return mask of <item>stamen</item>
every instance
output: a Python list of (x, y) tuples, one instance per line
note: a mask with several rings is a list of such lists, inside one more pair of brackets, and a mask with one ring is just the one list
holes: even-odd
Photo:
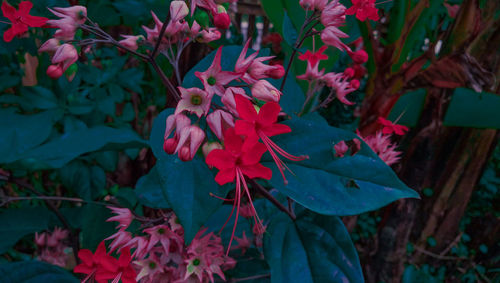
[(220, 197), (210, 192), (209, 195), (212, 197), (214, 197), (221, 200), (226, 201), (234, 201), (234, 197), (233, 199), (228, 199)]
[(241, 172), (239, 168), (236, 168), (236, 180), (237, 184), (236, 191), (236, 198), (237, 202), (236, 207), (236, 213), (234, 225), (230, 241), (226, 252), (226, 256), (228, 256), (231, 245), (234, 238), (236, 228), (238, 220), (239, 212), (241, 197), (240, 176)]
[(122, 274), (122, 272), (121, 272), (113, 279), (112, 283), (118, 283), (120, 281)]

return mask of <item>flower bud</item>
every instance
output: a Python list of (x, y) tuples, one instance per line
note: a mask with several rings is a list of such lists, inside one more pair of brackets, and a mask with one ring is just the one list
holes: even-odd
[(134, 51), (135, 51), (139, 48), (138, 44), (145, 40), (144, 36), (140, 35), (136, 36), (128, 35), (121, 35), (126, 39), (119, 41), (120, 44)]
[(283, 66), (279, 64), (273, 65), (274, 68), (265, 73), (269, 76), (269, 77), (275, 79), (279, 79), (283, 77), (285, 73), (285, 70)]
[(354, 79), (355, 80), (351, 80), (350, 83), (351, 88), (356, 89), (358, 89), (360, 86), (360, 82), (358, 80)]
[(229, 15), (226, 13), (219, 13), (214, 16), (214, 24), (217, 28), (221, 29), (225, 29), (229, 28), (231, 21)]
[(362, 64), (368, 61), (368, 55), (365, 50), (360, 49), (360, 50), (354, 52), (348, 51), (349, 54), (353, 61), (357, 64)]
[(180, 160), (185, 162), (188, 161), (192, 160), (192, 159), (189, 147), (187, 146), (183, 146), (179, 149), (178, 154), (178, 156)]
[(72, 19), (79, 25), (85, 23), (87, 14), (87, 8), (83, 6), (76, 5), (74, 6), (63, 8), (57, 7), (53, 8), (53, 10), (59, 13)]
[(266, 80), (259, 80), (252, 86), (251, 91), (252, 95), (256, 98), (261, 100), (268, 101), (279, 102), (282, 93)]
[(211, 151), (215, 149), (223, 149), (223, 146), (218, 142), (206, 142), (202, 147), (202, 151), (205, 157), (206, 158)]
[(57, 64), (62, 63), (62, 68), (64, 72), (67, 68), (78, 60), (78, 53), (76, 49), (73, 45), (69, 44), (65, 44), (61, 45), (56, 51), (52, 59), (52, 64)]
[(177, 147), (178, 143), (177, 139), (173, 138), (172, 138), (165, 140), (163, 146), (164, 151), (168, 154), (174, 154)]
[(344, 71), (344, 76), (346, 76), (348, 78), (353, 78), (355, 74), (355, 70), (353, 68), (349, 67), (350, 68), (346, 68)]
[(56, 52), (56, 50), (60, 47), (61, 43), (58, 39), (52, 38), (51, 38), (41, 45), (38, 51), (41, 52), (47, 52), (52, 54)]
[(63, 71), (61, 66), (58, 64), (56, 65), (51, 65), (48, 67), (46, 72), (49, 77), (53, 79), (57, 79), (63, 75)]
[(35, 234), (35, 241), (36, 245), (40, 247), (44, 247), (46, 244), (46, 240), (47, 234), (44, 232), (40, 234), (39, 235), (37, 231)]

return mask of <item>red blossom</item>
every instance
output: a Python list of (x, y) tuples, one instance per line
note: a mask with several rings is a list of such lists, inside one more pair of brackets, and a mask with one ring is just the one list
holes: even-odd
[(345, 14), (348, 15), (352, 15), (356, 14), (356, 18), (361, 21), (366, 21), (364, 20), (368, 19), (375, 21), (379, 20), (378, 10), (375, 6), (375, 0), (351, 0), (353, 6), (346, 10)]
[(29, 13), (33, 5), (30, 1), (22, 1), (19, 5), (19, 9), (17, 10), (6, 1), (3, 1), (1, 8), (3, 15), (11, 21), (12, 25), (9, 29), (5, 31), (3, 37), (5, 42), (10, 42), (16, 36), (21, 35), (28, 31), (28, 27), (42, 27), (46, 22), (49, 18), (40, 17), (29, 15)]
[(319, 61), (328, 59), (328, 55), (322, 53), (327, 49), (327, 45), (323, 46), (317, 51), (313, 53), (308, 50), (303, 54), (298, 57), (300, 60), (305, 61), (307, 60), (311, 65), (311, 66), (315, 66)]
[(399, 125), (395, 124), (388, 120), (382, 117), (379, 117), (377, 121), (379, 123), (384, 126), (383, 127), (382, 133), (385, 134), (390, 134), (394, 133), (394, 134), (402, 136), (403, 135), (409, 130), (408, 127), (401, 125)]

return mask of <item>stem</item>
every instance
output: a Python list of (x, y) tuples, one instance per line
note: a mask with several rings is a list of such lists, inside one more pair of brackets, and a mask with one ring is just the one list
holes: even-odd
[(252, 179), (248, 179), (248, 180), (254, 189), (255, 189), (260, 193), (280, 210), (286, 213), (291, 219), (295, 221), (296, 217), (293, 211), (289, 210), (282, 204), (270, 193), (263, 187), (254, 180)]
[[(45, 200), (46, 205), (52, 210), (63, 225), (69, 232), (71, 241), (70, 240), (73, 251), (73, 255), (76, 263), (79, 263), (80, 261), (77, 255), (79, 251), (79, 240), (78, 233), (73, 230), (66, 219), (58, 209), (56, 205), (49, 200)], [(22, 180), (14, 179), (8, 177), (10, 176), (0, 176), (5, 180), (27, 189), (40, 197), (44, 197), (44, 195), (36, 190), (32, 185)]]
[(312, 21), (316, 19), (314, 16), (316, 12), (314, 12), (310, 17), (305, 20), (300, 30), (299, 35), (293, 48), (293, 50), (283, 77), (283, 80), (280, 87), (280, 91), (283, 91), (288, 74), (292, 65), (293, 61), (298, 49), (309, 35), (309, 33), (318, 23), (318, 22), (309, 28), (308, 32), (306, 32), (305, 36), (302, 37), (302, 33), (303, 34), (305, 29)]
[(153, 59), (153, 61), (156, 56), (158, 51), (161, 44), (162, 39), (165, 33), (168, 23), (170, 19), (170, 13), (168, 13), (165, 20), (162, 25), (158, 38), (158, 40), (155, 45), (153, 51), (150, 56)]

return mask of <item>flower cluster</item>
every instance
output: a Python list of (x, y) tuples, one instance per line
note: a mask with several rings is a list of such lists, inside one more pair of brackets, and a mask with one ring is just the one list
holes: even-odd
[(65, 242), (68, 236), (68, 231), (56, 227), (52, 233), (46, 232), (42, 232), (41, 234), (35, 233), (35, 243), (37, 246), (39, 253), (39, 260), (50, 263), (61, 267), (65, 267), (69, 258), (67, 253), (65, 251), (68, 247)]
[(47, 70), (47, 75), (54, 79), (60, 78), (68, 68), (78, 60), (78, 52), (74, 45), (70, 43), (75, 37), (76, 32), (79, 27), (87, 21), (87, 11), (85, 7), (81, 6), (73, 6), (65, 8), (56, 7), (52, 9), (48, 9), (59, 19), (52, 20), (48, 20), (47, 23), (51, 28), (57, 28), (54, 34), (54, 37), (43, 43), (38, 52), (48, 52), (52, 57), (51, 61), (52, 63)]
[[(242, 198), (247, 197), (255, 218), (254, 225), (257, 230), (264, 230), (261, 221), (256, 214), (246, 182), (247, 178), (252, 179), (257, 178), (270, 179), (273, 171), (259, 163), (264, 152), (269, 152), (286, 183), (284, 172), (287, 167), (279, 156), (295, 161), (304, 160), (305, 156), (294, 156), (286, 152), (273, 142), (269, 137), (291, 132), (290, 127), (277, 123), (281, 109), (279, 102), (283, 93), (265, 79), (270, 78), (277, 79), (284, 76), (284, 68), (280, 65), (269, 65), (264, 62), (275, 57), (258, 57), (258, 51), (247, 56), (250, 41), (248, 41), (240, 54), (232, 71), (223, 71), (221, 65), (222, 48), (218, 49), (211, 65), (206, 71), (194, 73), (202, 82), (204, 89), (192, 88), (186, 89), (179, 87), (182, 97), (177, 106), (174, 114), (167, 118), (164, 142), (164, 150), (169, 154), (177, 154), (182, 161), (192, 160), (201, 145), (208, 165), (220, 169), (215, 180), (221, 185), (236, 182), (233, 212), (236, 208), (236, 223), (238, 218)], [(198, 124), (203, 122), (203, 117), (211, 132), (205, 133)], [(188, 114), (196, 114), (197, 122), (192, 124)], [(214, 96), (220, 97), (221, 106), (213, 100)], [(240, 86), (230, 86), (237, 82)]]
[(201, 229), (194, 238), (189, 246), (185, 246), (183, 237), (184, 231), (174, 214), (167, 215), (162, 219), (162, 223), (142, 229), (142, 235), (135, 235), (127, 230), (134, 218), (130, 210), (125, 208), (108, 207), (117, 215), (106, 220), (117, 222), (117, 232), (105, 240), (113, 240), (109, 246), (111, 252), (115, 251), (121, 254), (118, 265), (115, 259), (107, 254), (103, 242), (94, 255), (88, 250), (83, 250), (78, 254), (83, 263), (75, 268), (75, 272), (87, 274), (87, 279), (93, 277), (98, 281), (104, 279), (113, 279), (120, 278), (124, 282), (214, 282), (214, 274), (217, 274), (220, 278), (225, 279), (223, 271), (234, 267), (236, 263), (234, 259), (225, 255), (223, 246), (220, 238), (212, 233), (206, 233), (206, 229)]
[(15, 36), (19, 36), (25, 34), (28, 30), (29, 27), (41, 27), (45, 25), (48, 19), (43, 17), (33, 16), (29, 14), (33, 6), (32, 2), (28, 1), (22, 1), (19, 5), (17, 10), (6, 1), (5, 0), (2, 2), (1, 9), (4, 17), (5, 17), (11, 21), (11, 27), (4, 32), (3, 36), (4, 42), (9, 42), (13, 40)]

